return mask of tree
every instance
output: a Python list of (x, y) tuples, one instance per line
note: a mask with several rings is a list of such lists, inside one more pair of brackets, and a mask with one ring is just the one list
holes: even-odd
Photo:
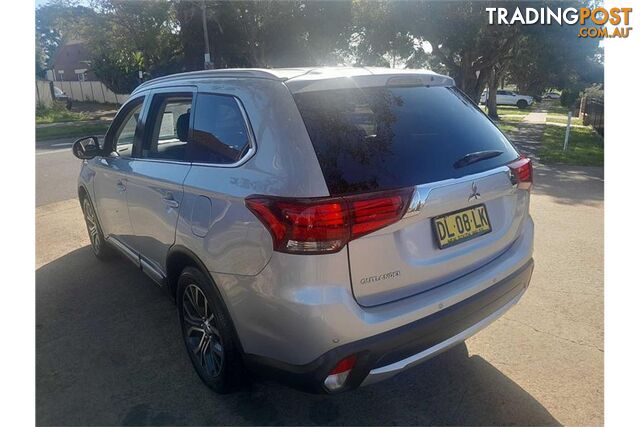
[(47, 4), (36, 9), (36, 74), (40, 76), (44, 76), (44, 71), (51, 67), (51, 61), (58, 48), (67, 40), (80, 37), (80, 27), (76, 24), (94, 15), (94, 11), (90, 8), (80, 5), (76, 0), (52, 0)]
[[(351, 3), (328, 1), (266, 1), (207, 2), (206, 17), (213, 62), (216, 68), (233, 67), (281, 67), (337, 64), (340, 60), (339, 52), (345, 48), (349, 36), (348, 31), (351, 20)], [(184, 52), (186, 68), (191, 70), (202, 69), (204, 50), (201, 1), (182, 0), (175, 3), (175, 11), (180, 30), (180, 37)]]
[[(553, 87), (580, 90), (590, 83), (603, 81), (603, 68), (601, 50), (598, 46), (598, 39), (577, 38), (576, 27), (570, 26), (551, 25), (547, 26), (525, 26), (512, 59), (508, 64), (507, 75), (510, 81), (516, 85), (521, 93), (532, 95), (538, 95), (546, 89)], [(584, 5), (579, 2), (568, 4), (564, 2), (549, 2), (544, 6), (556, 7), (560, 5), (564, 7), (572, 6), (577, 7)]]
[(139, 2), (116, 0), (95, 0), (93, 6), (97, 12), (93, 18), (85, 21), (82, 33), (87, 41), (93, 54), (92, 61), (92, 69), (101, 81), (116, 93), (127, 93), (134, 89), (140, 82), (138, 75), (139, 71), (143, 71), (145, 76), (154, 77), (182, 71), (182, 50), (179, 40), (179, 28), (173, 12), (172, 2), (158, 0)]

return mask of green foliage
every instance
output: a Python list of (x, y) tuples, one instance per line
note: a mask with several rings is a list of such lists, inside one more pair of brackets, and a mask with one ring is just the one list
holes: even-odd
[(36, 23), (36, 75), (44, 75), (44, 70), (51, 67), (51, 61), (56, 51), (61, 44), (68, 40), (79, 38), (81, 34), (82, 23), (86, 20), (95, 15), (95, 13), (91, 8), (80, 5), (78, 1), (74, 0), (51, 0), (45, 5), (37, 8), (35, 13)]
[[(576, 26), (558, 25), (530, 25), (522, 27), (522, 36), (518, 41), (512, 60), (510, 60), (507, 72), (509, 80), (517, 85), (519, 92), (530, 95), (540, 95), (546, 88), (573, 88), (579, 91), (590, 82), (603, 82), (603, 71), (602, 50), (597, 39), (578, 38)], [(547, 1), (539, 4), (538, 7), (548, 6), (554, 9), (560, 7), (578, 7), (588, 6), (586, 1)]]
[(108, 128), (108, 123), (87, 123), (81, 121), (62, 125), (42, 127), (36, 127), (36, 140), (41, 140), (83, 136), (92, 135), (100, 136), (105, 134)]
[(36, 124), (44, 124), (62, 122), (89, 120), (91, 116), (84, 112), (73, 112), (66, 109), (64, 105), (54, 102), (51, 106), (47, 107), (42, 104), (37, 105), (36, 110)]
[(538, 152), (542, 163), (590, 166), (604, 166), (604, 145), (602, 137), (589, 127), (572, 127), (567, 151), (563, 152), (564, 138), (566, 129), (564, 126), (550, 125), (546, 125), (542, 140), (542, 144)]
[[(281, 67), (327, 65), (341, 63), (339, 52), (347, 50), (350, 35), (351, 13), (351, 3), (331, 1), (266, 1), (218, 1), (206, 3), (207, 26), (212, 59), (216, 68), (237, 67)], [(188, 70), (203, 69), (204, 41), (202, 23), (202, 1), (183, 1), (175, 2), (175, 14), (180, 31), (180, 37), (185, 57), (185, 65)]]
[(574, 88), (567, 88), (563, 90), (560, 99), (560, 104), (568, 109), (576, 109), (579, 98), (580, 92)]
[[(90, 8), (80, 5), (74, 0), (55, 0), (50, 4), (37, 9), (37, 73), (43, 73), (43, 65), (62, 42), (77, 35), (87, 42), (92, 53), (92, 69), (109, 88), (119, 93), (129, 92), (139, 84), (138, 70), (143, 70), (145, 79), (177, 72), (203, 69), (204, 63), (203, 13), (206, 21), (211, 57), (215, 68), (238, 67), (287, 67), (350, 64), (421, 68), (425, 67), (451, 75), (458, 86), (476, 101), (491, 78), (492, 91), (505, 75), (516, 83), (521, 91), (535, 95), (548, 86), (584, 88), (586, 82), (600, 81), (602, 68), (596, 41), (577, 38), (573, 26), (511, 25), (488, 25), (486, 6), (499, 6), (513, 9), (518, 5), (512, 2), (462, 1), (344, 1), (306, 0), (284, 1), (271, 0), (253, 1), (150, 0), (146, 1), (92, 0)], [(557, 6), (556, 2), (546, 1), (538, 5)]]
[(95, 6), (98, 12), (93, 19), (87, 21), (83, 29), (83, 34), (88, 43), (93, 54), (92, 69), (101, 81), (116, 93), (130, 93), (140, 82), (138, 74), (141, 69), (146, 77), (154, 77), (174, 73), (182, 70), (182, 49), (179, 42), (178, 29), (171, 2), (155, 0), (137, 2), (117, 0), (95, 0)]

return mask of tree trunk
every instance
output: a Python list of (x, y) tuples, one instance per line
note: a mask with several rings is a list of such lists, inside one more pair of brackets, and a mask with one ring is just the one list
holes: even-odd
[(497, 111), (497, 105), (496, 98), (498, 82), (498, 77), (494, 66), (493, 68), (492, 66), (488, 82), (489, 83), (487, 100), (486, 102), (488, 110), (488, 116), (494, 120), (498, 120), (499, 118)]

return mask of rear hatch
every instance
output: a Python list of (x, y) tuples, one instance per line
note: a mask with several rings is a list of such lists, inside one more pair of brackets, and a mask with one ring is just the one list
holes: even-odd
[(293, 94), (314, 147), (331, 197), (415, 187), (406, 215), (396, 223), (349, 242), (348, 251), (353, 294), (360, 305), (372, 306), (396, 300), (443, 285), (488, 263), (505, 251), (517, 239), (527, 212), (529, 193), (515, 187), (508, 165), (518, 159), (518, 153), (500, 131), (467, 97), (453, 86), (400, 85), (368, 86), (352, 82), (335, 89), (309, 90)]

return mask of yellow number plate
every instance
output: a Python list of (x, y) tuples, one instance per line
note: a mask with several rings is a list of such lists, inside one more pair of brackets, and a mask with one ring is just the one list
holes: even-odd
[(485, 205), (479, 205), (433, 218), (433, 227), (436, 240), (440, 249), (443, 249), (479, 236), (491, 232), (491, 226)]

